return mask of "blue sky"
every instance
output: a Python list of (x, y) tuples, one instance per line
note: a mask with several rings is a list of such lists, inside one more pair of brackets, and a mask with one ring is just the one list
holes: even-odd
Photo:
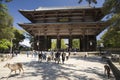
[[(83, 0), (84, 1), (80, 4), (78, 4), (78, 1), (80, 0), (13, 0), (12, 2), (8, 3), (7, 4), (10, 15), (14, 18), (14, 24), (13, 25), (19, 29), (23, 29), (21, 27), (17, 25), (17, 23), (26, 22), (24, 23), (29, 23), (29, 22), (25, 17), (20, 14), (18, 10), (20, 9), (31, 10), (35, 9), (39, 7), (55, 7), (70, 6), (86, 6), (89, 4), (85, 2), (87, 1)], [(92, 5), (97, 7), (101, 7), (103, 5), (104, 1), (105, 0), (97, 0), (98, 2), (98, 4), (94, 5), (93, 3)], [(96, 37), (99, 38), (99, 37), (100, 36)]]
[[(58, 7), (65, 6), (87, 6), (88, 5), (85, 0), (82, 0), (84, 1), (80, 4), (78, 4), (78, 1), (80, 0), (13, 0), (12, 2), (8, 3), (7, 2), (9, 12), (11, 15), (12, 17), (13, 15), (14, 21), (14, 26), (20, 29), (21, 29), (17, 24), (17, 23), (22, 22), (27, 22), (28, 23), (29, 22), (25, 17), (21, 15), (18, 11), (20, 9), (30, 10), (35, 9), (41, 6), (44, 7), (56, 7), (60, 6)], [(98, 0), (98, 4), (94, 5), (97, 7), (101, 7), (103, 4), (104, 0)]]

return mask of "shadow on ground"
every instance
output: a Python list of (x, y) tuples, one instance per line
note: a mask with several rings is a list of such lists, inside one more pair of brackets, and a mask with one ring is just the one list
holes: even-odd
[[(91, 78), (84, 73), (89, 73), (93, 74), (93, 73), (99, 76), (101, 79), (106, 80), (106, 78), (103, 73), (99, 71), (101, 69), (96, 67), (90, 68), (92, 67), (87, 67), (87, 69), (81, 69), (81, 70), (73, 68), (76, 67), (75, 65), (71, 64), (58, 64), (54, 62), (45, 62), (31, 61), (32, 62), (23, 63), (24, 67), (25, 70), (23, 75), (20, 76), (18, 75), (11, 74), (13, 75), (9, 76), (9, 78), (17, 77), (15, 78), (23, 80), (25, 78), (42, 76), (40, 77), (42, 78), (37, 80), (97, 80), (93, 78)], [(99, 60), (101, 59), (97, 58), (85, 58), (87, 59), (76, 57), (71, 57), (77, 60), (81, 59), (82, 60), (94, 62), (100, 62)], [(78, 74), (77, 74), (74, 72), (82, 72)], [(67, 67), (64, 67), (65, 66)]]
[[(33, 61), (29, 63), (23, 63), (24, 65), (25, 66), (30, 68), (26, 68), (24, 75), (22, 76), (17, 77), (17, 78), (21, 78), (21, 79), (25, 77), (36, 77), (41, 75), (42, 76), (42, 80), (62, 80), (62, 78), (66, 80), (71, 80), (72, 78), (70, 77), (74, 77), (75, 80), (96, 80), (93, 78), (88, 78), (87, 75), (83, 74), (85, 73), (78, 74), (80, 75), (73, 73), (76, 71), (84, 72), (89, 73), (94, 73), (101, 77), (101, 78), (105, 78), (104, 77), (103, 73), (99, 73), (99, 71), (100, 69), (96, 67), (92, 68), (90, 68), (90, 67), (84, 70), (78, 70), (69, 68), (72, 67), (76, 67), (72, 64), (57, 64), (53, 62), (43, 62)], [(32, 72), (28, 70), (34, 69), (32, 68), (34, 68), (35, 71), (32, 71)], [(63, 67), (66, 66), (68, 67)], [(62, 66), (63, 65), (65, 66)]]
[(89, 56), (85, 58), (86, 57), (74, 56), (71, 58), (75, 58), (77, 60), (82, 60), (90, 62), (97, 62), (102, 63), (106, 63), (105, 60), (104, 62), (100, 56)]

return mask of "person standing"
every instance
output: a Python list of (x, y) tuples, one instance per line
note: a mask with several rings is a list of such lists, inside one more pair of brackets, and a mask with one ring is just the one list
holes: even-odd
[(27, 57), (29, 57), (29, 51), (26, 51)]
[(70, 59), (69, 58), (69, 54), (70, 53), (66, 52), (66, 60)]
[(63, 50), (62, 57), (62, 63), (64, 64), (65, 59), (66, 55), (66, 54)]
[(57, 60), (59, 65), (60, 60), (60, 56), (61, 54), (58, 50), (57, 53), (55, 55), (55, 63)]

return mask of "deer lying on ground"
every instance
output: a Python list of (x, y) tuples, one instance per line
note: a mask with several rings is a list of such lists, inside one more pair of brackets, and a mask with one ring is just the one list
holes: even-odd
[(17, 63), (13, 64), (8, 63), (4, 66), (5, 67), (3, 68), (8, 67), (11, 71), (8, 76), (7, 79), (14, 70), (16, 75), (16, 70), (20, 70), (19, 71), (20, 74), (21, 70), (22, 70), (24, 74), (24, 71), (21, 63)]
[(108, 78), (110, 78), (110, 68), (106, 63), (104, 66), (105, 71), (104, 69), (104, 73), (107, 74)]

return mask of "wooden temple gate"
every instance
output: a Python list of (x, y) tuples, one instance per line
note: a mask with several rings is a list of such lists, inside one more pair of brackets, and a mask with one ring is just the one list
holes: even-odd
[(41, 8), (40, 6), (40, 8), (33, 10), (19, 10), (21, 14), (22, 14), (28, 19), (32, 22), (30, 23), (19, 23), (20, 27), (21, 26), (34, 37), (34, 49), (37, 50), (47, 50), (51, 48), (51, 39), (57, 39), (57, 49), (61, 49), (61, 39), (65, 38), (68, 39), (69, 42), (68, 45), (69, 48), (72, 48), (72, 40), (75, 39), (79, 39), (80, 43), (80, 46), (79, 51), (92, 51), (96, 50), (96, 37), (101, 31), (105, 29), (106, 25), (105, 27), (106, 23), (99, 20), (104, 16), (102, 13), (101, 8), (83, 7), (70, 7), (52, 8)]

